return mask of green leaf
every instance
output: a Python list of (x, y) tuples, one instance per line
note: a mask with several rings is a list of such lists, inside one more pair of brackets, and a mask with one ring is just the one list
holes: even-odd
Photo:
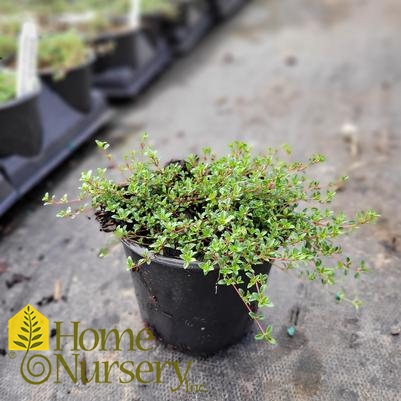
[(41, 345), (42, 344), (44, 343), (42, 342), (38, 342), (33, 344), (32, 344), (30, 348), (32, 349), (37, 347)]
[(101, 149), (105, 150), (108, 149), (110, 145), (106, 142), (101, 141), (99, 140), (95, 140), (96, 145)]
[(135, 264), (131, 256), (128, 256), (127, 260), (127, 264), (128, 270), (132, 270), (135, 266)]
[(264, 335), (263, 333), (259, 333), (255, 335), (255, 339), (258, 340), (262, 340), (264, 339)]
[(21, 347), (27, 349), (27, 346), (23, 343), (19, 341), (13, 341), (16, 345)]
[(38, 332), (40, 329), (40, 327), (35, 328), (32, 332), (33, 333)]

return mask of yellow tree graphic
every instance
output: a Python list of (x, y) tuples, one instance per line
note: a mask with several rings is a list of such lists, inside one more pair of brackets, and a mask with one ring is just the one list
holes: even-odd
[(24, 348), (28, 351), (31, 349), (36, 348), (43, 344), (43, 341), (38, 341), (43, 335), (43, 333), (38, 333), (41, 331), (41, 327), (37, 325), (39, 322), (35, 314), (35, 310), (31, 310), (30, 305), (27, 305), (26, 310), (24, 310), (24, 319), (23, 323), (24, 325), (20, 327), (20, 331), (27, 334), (17, 334), (22, 341), (12, 341), (18, 346)]
[(49, 320), (30, 305), (28, 305), (9, 320), (8, 334), (9, 350), (25, 350), (25, 354), (22, 360), (20, 368), (20, 372), (25, 381), (31, 384), (40, 384), (45, 382), (50, 377), (51, 369), (51, 365), (49, 359), (42, 355), (37, 354), (30, 356), (25, 364), (29, 350), (49, 350)]

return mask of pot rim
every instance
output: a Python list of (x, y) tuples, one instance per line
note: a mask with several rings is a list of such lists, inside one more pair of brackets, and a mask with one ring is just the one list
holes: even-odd
[(4, 111), (20, 104), (25, 103), (35, 98), (38, 98), (41, 91), (42, 90), (41, 85), (39, 80), (38, 79), (38, 84), (36, 89), (30, 93), (24, 95), (20, 97), (15, 97), (12, 99), (3, 103), (0, 103), (0, 111)]
[[(65, 76), (71, 72), (84, 68), (91, 65), (95, 60), (96, 56), (95, 57), (95, 53), (93, 50), (89, 50), (88, 53), (87, 60), (82, 63), (66, 70), (65, 72)], [(38, 70), (38, 74), (40, 77), (47, 76), (51, 76), (54, 74), (54, 70), (51, 68), (44, 68)]]
[[(163, 256), (164, 255), (159, 255), (152, 253), (152, 261), (162, 264), (169, 265), (167, 266), (186, 270), (200, 270), (199, 266), (201, 262), (197, 261), (195, 262), (191, 262), (187, 268), (184, 268), (184, 261), (181, 259)], [(151, 252), (149, 249), (133, 242), (125, 239), (121, 239), (121, 242), (128, 248), (135, 253), (142, 257), (146, 251)]]
[(133, 34), (135, 34), (140, 31), (142, 30), (142, 24), (141, 24), (137, 27), (132, 26), (128, 24), (125, 28), (121, 30), (107, 31), (90, 39), (93, 43), (97, 44), (100, 42), (112, 41), (121, 37), (126, 36)]
[[(197, 261), (189, 263), (191, 264), (186, 268), (184, 268), (184, 262), (182, 259), (163, 256), (164, 255), (158, 255), (153, 253), (147, 248), (140, 245), (131, 241), (125, 239), (121, 239), (122, 244), (141, 257), (143, 256), (146, 251), (151, 252), (152, 254), (152, 262), (168, 265), (168, 266), (185, 270), (201, 270), (200, 267), (201, 262)], [(265, 262), (259, 266), (266, 264), (272, 266), (272, 262)], [(218, 270), (217, 268), (213, 270)]]

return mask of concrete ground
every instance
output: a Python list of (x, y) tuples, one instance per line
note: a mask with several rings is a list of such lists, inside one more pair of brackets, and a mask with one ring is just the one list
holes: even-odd
[[(203, 384), (208, 393), (170, 392), (179, 383), (173, 372), (167, 371), (163, 384), (118, 384), (118, 371), (111, 373), (113, 384), (72, 383), (61, 366), (61, 384), (55, 384), (54, 351), (42, 353), (53, 361), (53, 371), (48, 381), (38, 386), (26, 384), (19, 373), (23, 352), (17, 352), (16, 359), (9, 359), (7, 340), (7, 319), (29, 303), (49, 318), (51, 330), (55, 327), (54, 321), (64, 321), (66, 333), (73, 331), (70, 321), (79, 321), (82, 328), (131, 329), (135, 332), (143, 328), (121, 246), (105, 259), (97, 259), (97, 250), (107, 239), (94, 222), (83, 217), (70, 221), (56, 219), (54, 209), (41, 207), (43, 192), (76, 193), (80, 171), (95, 167), (104, 162), (92, 143), (86, 145), (16, 206), (0, 222), (0, 399), (9, 401), (36, 400), (279, 400), (352, 401), (361, 400), (392, 401), (401, 400), (401, 293), (400, 253), (401, 249), (400, 135), (401, 123), (401, 1), (395, 0), (255, 0), (236, 18), (215, 31), (187, 58), (179, 61), (135, 103), (119, 105), (115, 122), (97, 136), (109, 141), (117, 156), (137, 146), (140, 133), (147, 131), (163, 159), (178, 158), (209, 144), (222, 153), (233, 139), (244, 139), (257, 147), (287, 143), (293, 146), (296, 158), (305, 158), (312, 153), (323, 152), (329, 160), (315, 172), (323, 182), (347, 173), (352, 178), (339, 194), (334, 206), (350, 213), (358, 209), (375, 208), (382, 216), (377, 225), (364, 228), (341, 243), (354, 259), (365, 258), (372, 271), (358, 282), (343, 283), (346, 289), (364, 299), (364, 306), (359, 313), (346, 304), (336, 305), (332, 292), (273, 269), (268, 291), (276, 306), (266, 312), (280, 344), (274, 347), (255, 342), (250, 335), (240, 344), (206, 360), (182, 355), (158, 345), (150, 352), (81, 352), (79, 358), (88, 361), (87, 376), (93, 373), (93, 361), (168, 361), (193, 362), (187, 379), (194, 384)], [(61, 352), (70, 364), (72, 360), (69, 341)], [(292, 339), (286, 333), (287, 327), (296, 324), (297, 332)], [(56, 347), (54, 335), (50, 340), (50, 350)]]

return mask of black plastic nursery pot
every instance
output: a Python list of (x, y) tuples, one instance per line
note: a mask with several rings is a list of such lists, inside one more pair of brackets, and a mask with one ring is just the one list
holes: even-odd
[[(206, 276), (196, 263), (184, 270), (182, 260), (156, 255), (150, 264), (141, 266), (138, 271), (132, 272), (135, 290), (142, 318), (160, 341), (171, 346), (180, 351), (203, 356), (209, 356), (240, 341), (249, 331), (253, 323), (244, 304), (233, 287), (217, 285), (218, 277), (218, 270), (211, 271)], [(145, 249), (130, 242), (123, 241), (125, 253), (134, 260), (140, 259)], [(271, 264), (263, 264), (254, 269), (259, 273), (270, 273)]]
[(22, 97), (14, 99), (10, 101), (0, 105), (0, 124), (1, 130), (0, 153), (0, 157), (15, 155), (30, 157), (34, 156), (40, 153), (43, 140), (42, 135), (42, 124), (39, 113), (38, 106), (38, 101), (40, 90)]
[(94, 67), (94, 86), (100, 90), (109, 98), (117, 99), (132, 98), (140, 93), (171, 61), (171, 52), (165, 39), (155, 31), (146, 27), (142, 27), (138, 29), (132, 29), (124, 31), (119, 31), (113, 34), (103, 36), (96, 40), (96, 46), (97, 58)]
[(86, 63), (71, 69), (61, 78), (55, 77), (53, 71), (42, 71), (40, 74), (42, 81), (47, 85), (67, 103), (75, 109), (83, 113), (87, 113), (91, 110), (92, 104), (91, 92), (92, 80), (92, 65), (94, 60), (92, 56)]
[(236, 13), (244, 5), (250, 1), (248, 0), (208, 0), (211, 7), (215, 15), (219, 19), (224, 19), (229, 17)]
[(194, 48), (210, 30), (213, 24), (212, 12), (209, 4), (206, 1), (202, 3), (185, 2), (181, 4), (177, 18), (169, 18), (157, 13), (150, 14), (146, 14), (142, 17), (145, 24), (151, 26), (167, 38), (174, 51), (179, 54), (183, 54), (188, 52)]
[(130, 29), (126, 29), (108, 33), (100, 36), (94, 40), (94, 45), (96, 49), (97, 56), (93, 67), (94, 73), (100, 73), (117, 67), (130, 66), (135, 67), (137, 60), (136, 54), (137, 40), (136, 30)]

